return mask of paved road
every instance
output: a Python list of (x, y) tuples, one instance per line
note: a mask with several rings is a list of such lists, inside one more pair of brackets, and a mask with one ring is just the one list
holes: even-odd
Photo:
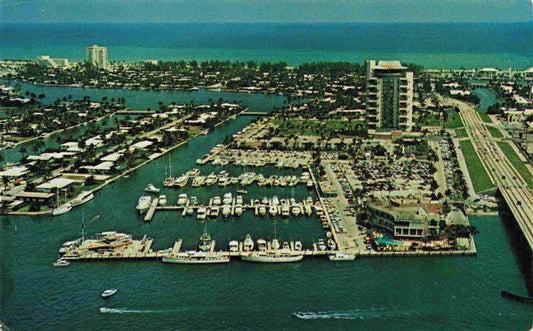
[(465, 103), (454, 99), (447, 99), (446, 102), (451, 105), (458, 107), (469, 136), (477, 153), (492, 181), (499, 189), (502, 194), (529, 244), (531, 249), (533, 249), (533, 195), (526, 182), (510, 162), (492, 137), (478, 113), (472, 107)]

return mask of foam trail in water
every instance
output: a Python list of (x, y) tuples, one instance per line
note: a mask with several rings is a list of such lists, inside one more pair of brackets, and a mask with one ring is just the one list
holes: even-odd
[(397, 311), (385, 310), (385, 308), (373, 308), (371, 309), (344, 311), (316, 312), (298, 312), (293, 314), (293, 316), (302, 319), (306, 320), (321, 319), (342, 319), (346, 320), (371, 319), (382, 319), (396, 317), (403, 317), (407, 316), (418, 315), (419, 314), (415, 312), (403, 311)]
[(162, 313), (171, 312), (171, 310), (155, 310), (139, 309), (119, 308), (112, 308), (102, 307), (99, 309), (100, 313), (112, 313), (116, 314), (137, 313)]

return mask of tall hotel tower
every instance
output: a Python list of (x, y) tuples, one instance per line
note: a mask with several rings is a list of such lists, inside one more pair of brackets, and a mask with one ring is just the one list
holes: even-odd
[(399, 61), (379, 61), (376, 66), (375, 60), (367, 60), (366, 65), (366, 119), (369, 130), (382, 129), (408, 131), (412, 129), (413, 76), (413, 73), (409, 71), (407, 67), (402, 66)]
[(94, 66), (98, 68), (105, 69), (106, 69), (108, 65), (108, 60), (107, 49), (108, 48), (95, 45), (86, 48), (86, 61)]

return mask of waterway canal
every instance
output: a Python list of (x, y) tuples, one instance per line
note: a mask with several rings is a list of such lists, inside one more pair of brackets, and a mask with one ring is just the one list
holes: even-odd
[[(62, 242), (79, 236), (82, 212), (88, 220), (97, 213), (101, 218), (87, 225), (87, 232), (114, 230), (132, 234), (136, 237), (147, 234), (155, 238), (155, 249), (169, 247), (178, 237), (185, 240), (185, 248), (193, 248), (204, 226), (193, 218), (184, 219), (177, 213), (158, 213), (151, 224), (146, 224), (137, 216), (134, 207), (145, 185), (150, 182), (160, 186), (169, 158), (163, 157), (107, 187), (96, 195), (94, 200), (60, 217), (0, 217), (0, 319), (14, 329), (48, 330), (67, 329), (126, 329), (130, 330), (209, 329), (394, 329), (417, 330), (438, 329), (449, 330), (528, 329), (532, 323), (530, 306), (500, 298), (501, 288), (525, 296), (526, 290), (505, 225), (498, 216), (473, 217), (472, 222), (481, 232), (476, 238), (478, 257), (364, 258), (351, 263), (333, 263), (323, 258), (307, 258), (297, 264), (271, 265), (244, 263), (236, 260), (226, 265), (195, 266), (169, 265), (158, 262), (122, 262), (74, 263), (66, 268), (53, 268), (51, 264)], [(178, 174), (195, 166), (195, 160), (231, 134), (245, 127), (253, 117), (239, 117), (175, 150), (171, 153), (173, 173)], [(208, 229), (219, 243), (217, 249), (230, 238), (241, 239), (246, 233), (266, 238), (273, 235), (274, 223), (269, 217), (256, 218), (249, 212), (236, 219), (208, 221)], [(284, 240), (303, 240), (306, 245), (324, 234), (315, 218), (300, 218), (277, 222), (278, 235)], [(230, 94), (255, 110), (268, 110), (283, 101), (278, 96), (240, 95)], [(252, 185), (247, 196), (257, 197), (273, 194), (301, 199), (308, 193), (303, 186), (293, 190), (277, 188), (264, 189)], [(193, 192), (203, 201), (208, 197), (228, 190), (216, 187)], [(118, 294), (106, 301), (100, 298), (101, 290), (113, 287), (119, 288)], [(249, 170), (270, 173), (279, 170), (267, 169), (227, 167), (230, 173)], [(176, 199), (178, 190), (165, 190), (170, 201)], [(106, 314), (99, 313), (99, 307), (115, 308)], [(218, 96), (226, 98), (225, 94), (210, 92), (203, 97)], [(195, 96), (201, 101), (199, 94), (183, 93), (183, 99)], [(297, 312), (306, 312), (305, 319), (294, 317)], [(215, 169), (207, 165), (201, 168), (204, 173)], [(109, 90), (95, 92), (110, 97)]]

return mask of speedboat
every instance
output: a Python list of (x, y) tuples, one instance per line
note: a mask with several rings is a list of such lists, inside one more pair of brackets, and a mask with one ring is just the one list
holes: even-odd
[(216, 175), (213, 173), (212, 173), (208, 175), (205, 182), (206, 186), (210, 186), (216, 183), (218, 179), (217, 175)]
[(229, 242), (229, 251), (232, 252), (237, 252), (239, 248), (239, 244), (238, 241), (234, 240), (233, 240)]
[(56, 267), (63, 267), (71, 265), (69, 264), (71, 263), (67, 261), (62, 259), (59, 259), (53, 263), (53, 266)]
[(102, 292), (101, 297), (103, 298), (107, 298), (117, 293), (118, 290), (114, 288), (112, 289), (108, 289)]
[(243, 210), (242, 206), (238, 205), (237, 205), (234, 210), (235, 215), (240, 216), (241, 214), (242, 216)]
[(68, 212), (72, 209), (72, 204), (70, 203), (66, 203), (56, 208), (52, 211), (52, 215), (56, 216), (64, 214)]
[(152, 184), (150, 184), (152, 183), (148, 184), (144, 190), (145, 192), (152, 193), (159, 193), (160, 191), (160, 189), (156, 187)]
[(337, 253), (333, 255), (329, 255), (329, 257), (328, 257), (330, 261), (351, 261), (355, 260), (356, 256), (353, 254)]
[(168, 177), (164, 180), (163, 185), (163, 186), (167, 187), (171, 187), (173, 186), (175, 182), (175, 178), (173, 177)]
[(259, 208), (259, 214), (260, 216), (264, 216), (266, 213), (266, 206), (261, 205)]
[(161, 206), (165, 206), (167, 203), (166, 195), (160, 195), (158, 200), (158, 204)]
[(215, 196), (212, 201), (212, 204), (215, 205), (220, 205), (222, 201), (220, 197), (221, 196)]

